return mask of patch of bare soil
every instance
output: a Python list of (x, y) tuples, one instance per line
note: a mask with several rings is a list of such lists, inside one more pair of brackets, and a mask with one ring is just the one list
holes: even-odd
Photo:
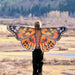
[[(0, 75), (32, 75), (33, 71), (32, 66), (32, 53), (30, 52), (0, 52)], [(66, 75), (68, 74), (66, 73), (71, 74), (71, 73), (73, 69), (73, 73), (75, 73), (75, 69), (74, 71), (75, 67), (75, 58), (70, 58), (66, 57), (65, 59), (65, 57), (53, 56), (49, 56), (45, 54), (44, 53), (44, 58), (43, 71), (43, 75)]]
[(75, 75), (75, 69), (66, 69), (62, 71), (62, 74), (65, 75)]

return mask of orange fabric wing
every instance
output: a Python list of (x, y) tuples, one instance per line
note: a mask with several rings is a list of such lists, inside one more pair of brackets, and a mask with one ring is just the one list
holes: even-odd
[(47, 51), (52, 48), (54, 47), (56, 41), (53, 40), (49, 38), (46, 38), (43, 34), (40, 40), (40, 47), (42, 51)]
[(21, 41), (23, 47), (24, 47), (28, 50), (33, 51), (35, 49), (36, 41), (35, 40), (35, 36), (33, 36), (35, 35), (31, 36), (31, 38), (28, 38)]
[(16, 38), (21, 41), (23, 47), (27, 48), (27, 50), (31, 50), (31, 51), (35, 49), (36, 42), (35, 37), (35, 29), (33, 28), (20, 26), (8, 26), (7, 29), (15, 34)]
[(21, 41), (22, 40), (23, 40), (30, 37), (35, 34), (35, 29), (33, 28), (20, 26), (8, 26), (7, 29), (12, 32), (15, 33), (16, 38)]
[(41, 31), (40, 46), (41, 50), (43, 51), (47, 51), (52, 48), (53, 48), (57, 40), (58, 41), (60, 39), (61, 33), (65, 31), (65, 27), (60, 27), (58, 28), (42, 28)]

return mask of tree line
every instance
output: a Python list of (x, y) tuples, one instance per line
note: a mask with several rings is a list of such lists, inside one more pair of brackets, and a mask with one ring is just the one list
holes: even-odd
[(28, 9), (23, 6), (19, 6), (21, 7), (17, 6), (17, 7), (9, 6), (6, 4), (3, 5), (0, 9), (0, 16), (12, 16), (19, 17), (20, 15), (23, 16), (28, 16), (31, 12), (32, 16), (36, 15), (34, 16), (44, 16), (44, 14), (49, 13), (49, 12), (54, 10), (58, 10), (62, 12), (64, 11), (68, 11), (70, 13), (74, 13), (75, 11), (75, 1), (73, 0), (65, 0), (68, 2), (66, 3), (68, 4), (64, 5), (60, 3), (58, 8), (53, 9), (55, 8), (51, 8), (50, 4), (49, 4), (46, 6), (40, 7), (39, 3), (38, 5), (34, 5), (32, 8), (28, 8)]

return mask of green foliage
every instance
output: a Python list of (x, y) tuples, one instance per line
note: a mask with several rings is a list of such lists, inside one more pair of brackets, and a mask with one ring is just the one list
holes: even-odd
[(40, 8), (40, 5), (36, 5), (32, 7), (31, 11), (32, 15), (39, 16), (43, 15), (41, 16), (43, 16), (45, 12), (46, 13), (50, 12), (50, 5)]
[(2, 5), (6, 5), (11, 4), (19, 0), (0, 0), (0, 4)]
[(75, 0), (66, 0), (67, 2), (67, 4), (66, 5), (60, 4), (59, 7), (60, 9), (58, 10), (63, 11), (75, 12)]
[[(38, 16), (42, 16), (47, 13), (54, 10), (58, 10), (62, 12), (63, 11), (68, 11), (69, 13), (72, 12), (72, 13), (75, 12), (75, 0), (64, 0), (67, 2), (65, 4), (61, 2), (60, 4), (59, 2), (59, 7), (53, 8), (49, 3), (48, 6), (45, 2), (46, 5), (41, 6), (41, 3), (45, 1), (45, 0), (37, 0), (40, 2), (37, 4), (35, 4), (31, 7), (26, 7), (23, 3), (25, 2), (26, 4), (26, 0), (0, 0), (0, 6), (1, 4), (0, 11), (0, 16), (6, 15), (7, 16), (15, 16), (15, 18), (17, 14), (19, 16), (20, 15), (27, 16), (31, 13), (33, 17), (33, 15)], [(49, 1), (53, 1), (52, 2), (56, 0), (48, 0), (47, 1), (47, 2)], [(35, 0), (30, 0), (32, 2)], [(58, 1), (60, 0), (57, 0)], [(61, 1), (62, 1), (63, 0), (61, 0)], [(15, 4), (15, 2), (16, 2), (16, 3)], [(19, 5), (19, 3), (20, 3), (20, 4)]]

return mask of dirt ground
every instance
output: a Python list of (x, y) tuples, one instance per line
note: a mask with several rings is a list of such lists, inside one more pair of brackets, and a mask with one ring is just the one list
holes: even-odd
[[(32, 65), (32, 53), (30, 52), (0, 52), (0, 75), (32, 75), (33, 70)], [(43, 75), (75, 75), (75, 58), (73, 57), (69, 57), (55, 56), (50, 56), (46, 55), (49, 53), (45, 53), (44, 56), (43, 72)], [(50, 52), (54, 54), (55, 52), (56, 54), (56, 51), (52, 52), (54, 51)]]

